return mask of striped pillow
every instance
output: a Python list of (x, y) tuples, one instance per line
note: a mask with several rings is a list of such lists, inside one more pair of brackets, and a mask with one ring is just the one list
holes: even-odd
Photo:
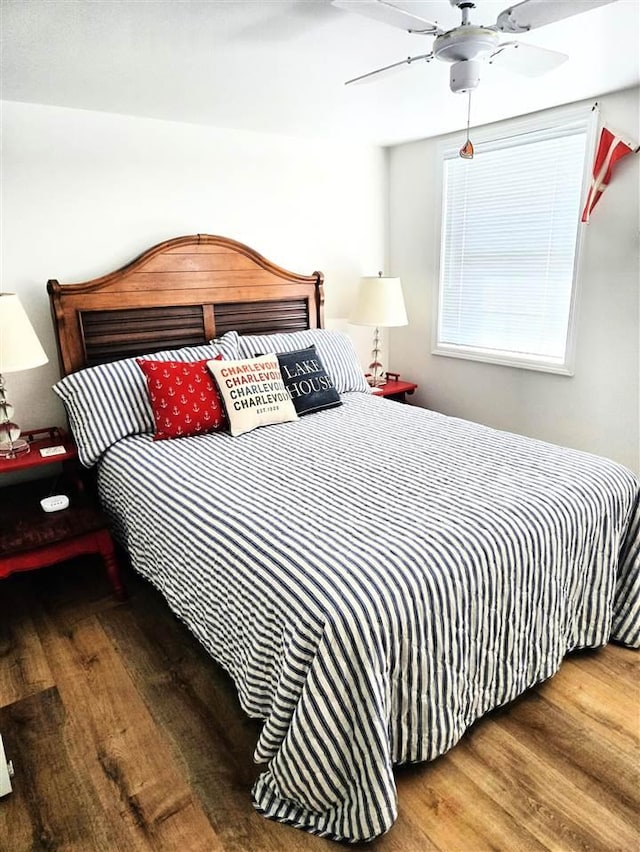
[[(112, 444), (129, 435), (154, 432), (154, 420), (148, 394), (146, 379), (134, 357), (93, 367), (70, 374), (53, 386), (53, 390), (63, 402), (66, 408), (70, 426), (77, 444), (79, 461), (86, 467), (91, 467)], [(209, 344), (154, 353), (144, 356), (154, 360), (195, 362), (221, 355), (226, 359), (238, 358), (236, 333), (232, 332)]]
[(257, 353), (272, 352), (289, 352), (315, 346), (325, 368), (333, 379), (336, 390), (340, 393), (355, 391), (369, 393), (370, 389), (360, 364), (352, 341), (345, 332), (322, 329), (312, 329), (304, 331), (266, 335), (244, 335), (238, 337), (239, 358), (253, 358)]

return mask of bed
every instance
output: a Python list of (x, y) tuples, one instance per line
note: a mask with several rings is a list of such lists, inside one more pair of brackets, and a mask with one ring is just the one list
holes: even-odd
[[(398, 815), (393, 765), (432, 759), (450, 749), (476, 719), (555, 673), (568, 651), (615, 641), (640, 647), (640, 515), (637, 479), (614, 462), (374, 397), (347, 368), (340, 377), (341, 405), (235, 437), (224, 431), (156, 442), (130, 413), (145, 407), (138, 389), (124, 394), (121, 383), (137, 379), (131, 357), (146, 353), (169, 359), (179, 350), (195, 361), (216, 341), (224, 358), (267, 351), (270, 343), (304, 345), (312, 339), (332, 364), (334, 339), (322, 329), (323, 275), (296, 275), (278, 267), (244, 245), (222, 237), (199, 235), (164, 241), (118, 272), (84, 284), (48, 283), (64, 381), (74, 390), (90, 375), (98, 375), (78, 412), (74, 400), (65, 399), (84, 463), (95, 466), (101, 499), (135, 569), (152, 582), (215, 660), (232, 675), (244, 711), (264, 721), (254, 758), (265, 766), (253, 789), (253, 804), (263, 815), (334, 840), (371, 840), (389, 829)], [(100, 432), (89, 441), (82, 432), (100, 419)], [(398, 460), (413, 460), (400, 477)]]

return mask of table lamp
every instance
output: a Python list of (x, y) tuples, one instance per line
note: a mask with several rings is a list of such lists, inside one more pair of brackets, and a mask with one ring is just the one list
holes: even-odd
[(19, 455), (29, 452), (29, 443), (20, 437), (21, 430), (12, 420), (14, 409), (6, 398), (3, 374), (35, 368), (46, 363), (48, 359), (24, 310), (16, 294), (8, 293), (0, 293), (0, 458), (14, 458)]
[(381, 271), (377, 277), (366, 277), (361, 279), (355, 309), (350, 320), (353, 324), (374, 326), (372, 361), (369, 365), (371, 375), (369, 382), (371, 386), (378, 387), (384, 384), (384, 379), (381, 374), (382, 365), (380, 361), (380, 327), (396, 327), (409, 324), (407, 317), (400, 278), (384, 277)]

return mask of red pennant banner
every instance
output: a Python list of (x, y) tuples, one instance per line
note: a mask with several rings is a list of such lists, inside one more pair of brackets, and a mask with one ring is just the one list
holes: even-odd
[(586, 203), (580, 220), (584, 223), (589, 221), (591, 213), (608, 185), (614, 168), (626, 155), (637, 152), (619, 136), (603, 127), (593, 168), (593, 176)]

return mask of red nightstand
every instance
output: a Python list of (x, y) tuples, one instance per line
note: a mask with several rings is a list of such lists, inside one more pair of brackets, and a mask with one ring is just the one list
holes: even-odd
[(394, 373), (386, 372), (385, 375), (387, 380), (383, 386), (372, 389), (372, 393), (390, 399), (402, 402), (406, 402), (406, 395), (412, 395), (418, 386), (417, 384), (400, 380), (398, 373)]
[[(13, 573), (48, 566), (82, 554), (99, 554), (103, 559), (112, 588), (119, 600), (125, 596), (113, 544), (105, 517), (94, 500), (84, 488), (77, 467), (77, 451), (72, 441), (65, 431), (56, 427), (27, 431), (22, 434), (30, 443), (31, 451), (14, 459), (0, 459), (0, 474), (21, 470), (40, 468), (62, 461), (64, 485), (56, 487), (57, 477), (0, 487), (0, 580)], [(52, 488), (69, 492), (70, 506), (62, 511), (46, 513), (40, 505), (40, 500), (51, 493)], [(53, 447), (64, 447), (64, 452), (43, 456), (40, 451)]]

